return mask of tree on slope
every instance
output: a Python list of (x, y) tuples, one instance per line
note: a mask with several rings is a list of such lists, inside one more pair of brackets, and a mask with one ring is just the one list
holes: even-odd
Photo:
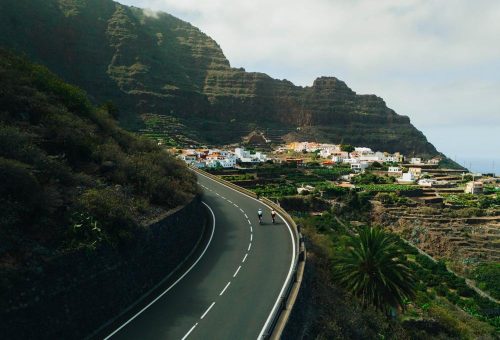
[(376, 228), (365, 228), (360, 231), (359, 236), (354, 236), (348, 241), (346, 251), (340, 253), (335, 256), (333, 274), (338, 284), (360, 298), (364, 306), (371, 304), (388, 315), (392, 309), (404, 308), (404, 301), (413, 298), (415, 293), (415, 279), (407, 264), (406, 257), (394, 236)]

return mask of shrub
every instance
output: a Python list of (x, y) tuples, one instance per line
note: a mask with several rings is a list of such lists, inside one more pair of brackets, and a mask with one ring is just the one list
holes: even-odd
[(392, 177), (384, 176), (380, 176), (370, 173), (362, 173), (352, 179), (353, 184), (390, 184), (395, 182), (395, 179)]
[(0, 216), (1, 225), (5, 227), (11, 227), (16, 226), (25, 228), (31, 224), (31, 218), (40, 210), (41, 204), (41, 193), (40, 186), (36, 178), (31, 173), (28, 165), (12, 160), (5, 159), (0, 157)]
[(90, 189), (84, 192), (80, 197), (78, 201), (78, 208), (76, 211), (92, 218), (92, 220), (102, 227), (102, 231), (113, 241), (118, 241), (124, 238), (130, 238), (132, 229), (135, 225), (133, 221), (132, 208), (130, 201), (128, 201), (120, 190), (111, 188), (104, 188), (102, 189)]
[(475, 293), (475, 291), (467, 286), (465, 285), (463, 286), (458, 287), (457, 292), (457, 294), (463, 297), (472, 297)]
[(482, 216), (484, 215), (484, 211), (482, 209), (473, 207), (468, 207), (470, 208), (465, 208), (453, 211), (449, 214), (453, 217), (464, 218)]
[(477, 266), (472, 272), (472, 276), (478, 283), (480, 288), (488, 291), (491, 295), (497, 299), (500, 299), (500, 287), (499, 283), (500, 281), (500, 263), (482, 263)]

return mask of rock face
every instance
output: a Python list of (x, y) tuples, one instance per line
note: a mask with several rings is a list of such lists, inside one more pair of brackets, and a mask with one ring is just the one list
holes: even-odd
[(288, 81), (274, 79), (263, 73), (251, 73), (231, 67), (218, 44), (194, 26), (165, 13), (149, 13), (137, 8), (124, 6), (109, 0), (4, 0), (0, 5), (0, 44), (25, 53), (52, 69), (66, 80), (82, 87), (98, 102), (112, 99), (122, 110), (121, 122), (132, 128), (142, 113), (165, 114), (188, 120), (190, 129), (195, 130), (202, 140), (220, 143), (234, 142), (255, 129), (270, 129), (270, 133), (297, 139), (314, 139), (318, 141), (351, 143), (388, 151), (402, 151), (408, 154), (434, 155), (438, 152), (410, 122), (408, 117), (399, 115), (387, 107), (382, 99), (373, 95), (358, 95), (343, 82), (333, 77), (323, 77), (316, 79), (311, 87), (296, 86)]

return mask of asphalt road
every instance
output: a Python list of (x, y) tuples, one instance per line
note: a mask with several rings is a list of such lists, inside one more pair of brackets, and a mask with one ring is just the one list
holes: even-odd
[[(272, 225), (269, 208), (257, 201), (201, 175), (197, 175), (199, 183), (204, 190), (203, 199), (216, 220), (199, 250), (190, 260), (188, 268), (183, 268), (177, 277), (179, 279), (149, 298), (149, 302), (129, 313), (109, 330), (108, 338), (120, 339), (258, 339), (270, 321), (270, 315), (291, 272), (294, 256), (293, 236), (289, 228), (281, 218), (277, 217), (277, 224)], [(258, 207), (264, 208), (264, 223), (259, 225), (257, 215)]]

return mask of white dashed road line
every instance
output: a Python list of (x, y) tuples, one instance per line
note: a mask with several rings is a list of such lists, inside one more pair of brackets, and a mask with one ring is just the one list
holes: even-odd
[(236, 277), (241, 268), (241, 266), (239, 266), (236, 271), (233, 275), (233, 278)]
[(220, 292), (219, 296), (222, 296), (231, 283), (232, 282), (228, 282), (221, 292)]
[(195, 328), (198, 324), (197, 322), (186, 334), (181, 340), (185, 340)]
[(208, 308), (203, 314), (200, 319), (203, 319), (208, 313), (215, 304), (215, 302), (212, 302), (212, 303)]
[[(252, 224), (250, 220), (244, 210), (230, 200), (223, 196), (217, 192), (203, 185), (200, 185), (205, 189), (210, 191), (214, 193), (221, 198), (225, 200), (229, 203), (233, 205), (240, 210), (247, 220), (250, 230), (250, 242), (248, 246), (247, 252), (242, 259), (241, 263), (245, 263), (246, 260), (249, 254), (249, 252), (252, 246), (253, 236), (253, 231)], [(204, 318), (214, 306), (216, 302), (214, 300), (211, 304), (201, 316), (200, 320), (204, 319)], [(197, 327), (199, 323), (197, 321), (185, 335), (181, 340), (185, 340), (193, 331)], [(223, 295), (229, 287), (232, 281), (229, 281), (220, 292), (219, 296)], [(242, 267), (240, 264), (233, 275), (233, 279), (237, 276)], [(214, 218), (215, 221), (215, 215)]]

